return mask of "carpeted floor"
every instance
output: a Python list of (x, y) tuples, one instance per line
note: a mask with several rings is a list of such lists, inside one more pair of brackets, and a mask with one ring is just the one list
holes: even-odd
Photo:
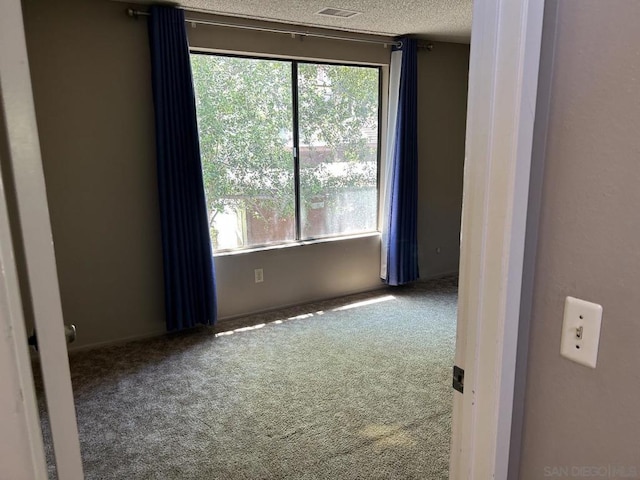
[[(214, 330), (208, 329), (71, 354), (71, 366), (86, 479), (403, 479), (447, 479), (452, 401), (451, 376), (455, 339), (457, 286), (454, 278), (327, 301), (222, 323)], [(41, 399), (43, 431), (50, 437), (44, 404)], [(53, 455), (47, 440), (49, 462)]]

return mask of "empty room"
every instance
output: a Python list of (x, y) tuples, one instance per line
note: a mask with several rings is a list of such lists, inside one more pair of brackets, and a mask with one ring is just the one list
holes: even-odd
[(457, 479), (638, 478), (637, 343), (640, 332), (633, 292), (640, 273), (637, 251), (638, 153), (638, 3), (621, 0), (474, 1), (470, 49), (467, 11), (429, 0), (406, 10), (380, 2), (192, 2), (168, 5), (96, 1), (4, 0), (0, 24), (0, 477), (13, 480), (107, 478), (445, 478)]
[[(176, 5), (133, 4), (104, 0), (22, 0), (24, 24), (64, 322), (68, 338), (69, 364), (82, 463), (86, 478), (199, 478), (234, 479), (363, 478), (448, 479), (453, 398), (452, 371), (454, 361), (471, 17), (471, 2), (427, 2), (402, 6), (378, 0), (334, 2), (284, 0), (269, 2), (186, 1)], [(33, 350), (49, 476), (58, 479), (55, 422), (47, 412), (46, 376), (39, 373), (41, 357)]]

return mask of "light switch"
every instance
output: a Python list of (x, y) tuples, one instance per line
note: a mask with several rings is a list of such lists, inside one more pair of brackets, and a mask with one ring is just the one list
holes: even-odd
[(596, 368), (602, 316), (602, 306), (597, 304), (572, 297), (567, 297), (565, 303), (561, 345), (561, 355), (578, 363), (592, 368)]

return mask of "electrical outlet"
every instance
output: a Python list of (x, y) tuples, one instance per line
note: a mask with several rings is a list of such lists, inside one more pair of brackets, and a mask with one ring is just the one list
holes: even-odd
[(259, 269), (255, 269), (254, 271), (255, 283), (260, 283), (264, 281), (263, 273), (263, 269), (261, 268)]
[(561, 345), (561, 355), (578, 363), (592, 368), (596, 368), (602, 316), (602, 306), (572, 297), (567, 297), (565, 303)]

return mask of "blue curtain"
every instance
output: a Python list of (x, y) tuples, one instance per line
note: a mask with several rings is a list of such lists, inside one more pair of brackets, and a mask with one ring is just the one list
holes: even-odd
[(217, 314), (214, 270), (203, 184), (194, 93), (183, 11), (174, 7), (152, 6), (150, 10), (149, 31), (156, 133), (157, 162), (164, 272), (166, 317), (167, 329), (171, 331), (184, 329), (200, 324), (215, 324)]
[(386, 282), (390, 285), (401, 285), (418, 279), (417, 218), (417, 201), (418, 187), (417, 183), (418, 165), (417, 140), (417, 46), (416, 41), (408, 38), (402, 38), (399, 86), (394, 144), (391, 171), (391, 180), (388, 233), (387, 267)]

